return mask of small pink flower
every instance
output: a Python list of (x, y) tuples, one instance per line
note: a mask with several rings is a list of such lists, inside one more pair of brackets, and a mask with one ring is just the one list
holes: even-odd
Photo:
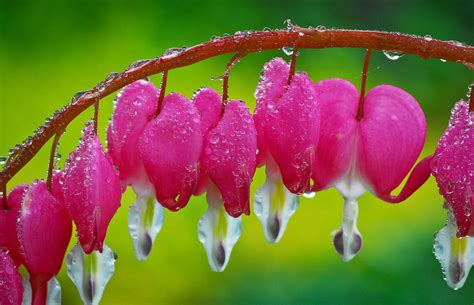
[(85, 253), (88, 254), (95, 250), (102, 252), (102, 248), (109, 223), (120, 205), (121, 195), (121, 189), (119, 177), (115, 171), (113, 165), (107, 157), (99, 141), (98, 136), (94, 133), (92, 124), (88, 122), (83, 133), (83, 137), (78, 147), (70, 155), (66, 165), (63, 181), (64, 196), (70, 215), (76, 226), (79, 241)]
[(368, 190), (385, 201), (398, 202), (405, 199), (419, 187), (430, 175), (429, 163), (430, 157), (418, 164), (401, 193), (397, 197), (390, 194), (402, 181), (415, 163), (422, 149), (426, 135), (426, 122), (422, 109), (413, 97), (401, 89), (387, 85), (381, 85), (373, 88), (365, 95), (364, 116), (359, 122), (356, 118), (359, 102), (359, 92), (350, 82), (340, 79), (329, 79), (318, 82), (314, 87), (320, 104), (322, 121), (320, 137), (316, 152), (316, 157), (313, 167), (316, 173), (313, 191), (319, 191), (335, 186), (345, 199), (344, 220), (341, 229), (334, 235), (334, 246), (345, 261), (350, 260), (360, 249), (362, 240), (356, 225), (358, 212), (357, 199)]
[(199, 111), (202, 123), (201, 128), (204, 140), (200, 160), (201, 172), (198, 193), (207, 191), (208, 211), (201, 217), (198, 228), (199, 239), (208, 253), (208, 260), (212, 270), (219, 272), (224, 270), (229, 260), (232, 249), (240, 237), (242, 224), (241, 213), (250, 214), (249, 203), (250, 187), (256, 166), (256, 132), (252, 118), (246, 105), (240, 101), (230, 101), (225, 107), (224, 113), (221, 118), (222, 104), (221, 97), (213, 90), (209, 88), (203, 88), (194, 96), (193, 101)]
[(23, 197), (22, 208), (17, 227), (23, 264), (29, 272), (34, 304), (44, 304), (47, 292), (47, 282), (58, 273), (61, 267), (65, 253), (71, 237), (72, 225), (67, 209), (62, 200), (56, 195), (62, 192), (58, 182), (53, 183), (51, 194), (44, 182), (40, 180), (32, 184), (26, 191)]
[(5, 305), (22, 305), (22, 299), (23, 289), (21, 277), (13, 260), (6, 252), (0, 250), (0, 304)]
[(6, 248), (11, 258), (14, 262), (17, 267), (22, 264), (22, 260), (19, 249), (20, 246), (17, 234), (17, 221), (20, 215), (21, 209), (21, 205), (23, 200), (23, 196), (28, 186), (27, 184), (22, 184), (15, 187), (9, 194), (7, 199), (8, 209), (0, 211), (0, 247)]
[[(130, 206), (129, 215), (129, 230), (133, 243), (135, 255), (140, 260), (146, 259), (151, 251), (152, 245), (162, 225), (164, 217), (164, 208), (156, 202), (154, 186), (149, 179), (144, 166), (139, 147), (139, 139), (147, 124), (156, 116), (159, 92), (152, 82), (140, 80), (128, 85), (120, 92), (115, 101), (115, 106), (111, 122), (108, 127), (107, 134), (108, 150), (113, 161), (119, 170), (120, 179), (126, 184), (130, 185), (135, 193), (137, 198), (134, 204)], [(145, 215), (152, 215), (152, 221), (145, 221)]]
[(447, 225), (436, 233), (434, 251), (437, 258), (440, 262), (447, 282), (450, 287), (457, 289), (463, 286), (471, 267), (474, 263), (474, 225), (473, 221), (474, 195), (474, 132), (473, 124), (474, 114), (469, 112), (469, 105), (463, 101), (459, 101), (453, 109), (449, 125), (438, 143), (431, 165), (432, 171), (438, 185), (440, 193), (444, 198), (445, 202), (444, 206), (448, 211)]
[(198, 163), (202, 145), (201, 123), (199, 115), (194, 105), (186, 97), (172, 92), (164, 98), (160, 113), (147, 124), (140, 137), (139, 144), (140, 154), (147, 174), (155, 189), (156, 198), (162, 205), (170, 210), (175, 211), (185, 207), (194, 191), (199, 177)]
[(281, 58), (276, 58), (266, 63), (255, 94), (257, 101), (254, 117), (257, 133), (258, 152), (257, 161), (259, 166), (266, 165), (267, 180), (265, 184), (257, 190), (255, 198), (255, 212), (262, 222), (267, 240), (271, 242), (276, 242), (280, 240), (289, 219), (296, 209), (299, 203), (297, 194), (310, 192), (312, 183), (317, 174), (313, 167), (319, 136), (320, 115), (319, 104), (310, 78), (304, 73), (296, 73), (288, 84), (290, 69), (289, 65)]

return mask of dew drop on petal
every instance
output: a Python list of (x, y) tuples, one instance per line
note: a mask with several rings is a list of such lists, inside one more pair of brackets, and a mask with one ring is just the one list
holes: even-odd
[(307, 193), (303, 193), (303, 197), (308, 198), (306, 199), (311, 199), (315, 197), (316, 193), (317, 192), (305, 192)]

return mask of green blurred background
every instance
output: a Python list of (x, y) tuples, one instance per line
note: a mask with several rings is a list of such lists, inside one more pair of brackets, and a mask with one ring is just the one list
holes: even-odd
[[(445, 285), (439, 264), (432, 253), (433, 233), (444, 225), (446, 214), (434, 183), (432, 179), (403, 204), (389, 205), (366, 193), (360, 200), (359, 228), (364, 238), (363, 250), (352, 262), (343, 263), (333, 249), (330, 233), (339, 226), (342, 215), (342, 200), (335, 190), (321, 192), (312, 200), (304, 199), (290, 222), (283, 240), (275, 246), (265, 242), (261, 226), (254, 214), (244, 218), (243, 234), (224, 273), (211, 273), (203, 247), (197, 239), (197, 222), (206, 209), (204, 197), (193, 198), (185, 210), (166, 214), (164, 226), (147, 261), (136, 262), (126, 224), (128, 206), (135, 198), (129, 190), (123, 198), (122, 205), (110, 226), (106, 242), (119, 256), (115, 273), (104, 294), (101, 304), (472, 304), (474, 300), (474, 274), (469, 278), (462, 290), (454, 291)], [(67, 103), (75, 92), (92, 87), (111, 71), (121, 71), (135, 60), (156, 57), (169, 47), (190, 46), (207, 40), (212, 36), (241, 30), (283, 27), (282, 21), (290, 17), (297, 24), (304, 26), (323, 24), (328, 27), (389, 30), (457, 40), (474, 45), (474, 1), (360, 1), (356, 3), (329, 1), (208, 2), (200, 1), (123, 1), (93, 2), (43, 1), (31, 2), (0, 0), (0, 155), (6, 155), (9, 149), (24, 139), (53, 112)], [(424, 155), (431, 153), (447, 122), (452, 104), (466, 95), (468, 84), (473, 81), (474, 73), (462, 65), (433, 59), (427, 61), (408, 54), (397, 61), (390, 61), (379, 51), (373, 55), (368, 78), (368, 88), (384, 83), (400, 86), (416, 97), (425, 111), (429, 129)], [(364, 50), (329, 49), (325, 50), (302, 50), (297, 69), (308, 71), (314, 81), (331, 77), (344, 77), (359, 86)], [(228, 55), (169, 72), (169, 91), (177, 91), (190, 97), (198, 87), (210, 85), (219, 90), (221, 83), (209, 78), (222, 74)], [(252, 109), (255, 103), (253, 94), (262, 64), (275, 56), (285, 56), (279, 49), (249, 56), (232, 70), (229, 95), (235, 99), (244, 99)], [(49, 144), (13, 180), (9, 186), (45, 177)], [(84, 121), (93, 115), (91, 108), (69, 126), (59, 145), (64, 160), (77, 143)], [(80, 304), (79, 296), (63, 268), (59, 276), (63, 291), (63, 304)], [(112, 97), (102, 101), (99, 126), (103, 140), (107, 121), (112, 111)], [(263, 182), (263, 170), (258, 169), (251, 193)], [(159, 84), (160, 76), (151, 78)]]

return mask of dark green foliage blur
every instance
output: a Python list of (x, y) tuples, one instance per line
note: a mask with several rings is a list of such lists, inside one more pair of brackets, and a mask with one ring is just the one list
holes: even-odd
[[(363, 250), (353, 261), (344, 264), (333, 250), (330, 232), (338, 228), (342, 215), (342, 200), (335, 190), (320, 192), (313, 200), (303, 199), (281, 242), (276, 245), (267, 244), (256, 216), (244, 217), (243, 235), (234, 249), (228, 268), (221, 274), (211, 272), (203, 249), (197, 238), (197, 221), (206, 209), (204, 196), (192, 199), (187, 208), (177, 213), (167, 213), (150, 258), (143, 263), (135, 260), (126, 224), (128, 207), (135, 199), (129, 190), (123, 198), (122, 205), (110, 226), (106, 242), (119, 255), (115, 274), (104, 294), (102, 304), (387, 304), (472, 304), (474, 300), (474, 273), (460, 291), (453, 291), (445, 284), (440, 267), (432, 252), (433, 233), (444, 225), (446, 214), (434, 182), (432, 178), (415, 195), (400, 205), (389, 205), (367, 194), (361, 198), (359, 227), (364, 239)], [(135, 60), (158, 56), (169, 47), (189, 46), (208, 40), (212, 36), (242, 30), (283, 27), (283, 21), (288, 18), (298, 25), (397, 31), (474, 44), (474, 1), (391, 1), (385, 0), (357, 1), (148, 1), (18, 1), (0, 0), (0, 156), (25, 138), (53, 112), (68, 103), (75, 92), (93, 87), (110, 72), (121, 71)], [(429, 128), (427, 141), (423, 156), (431, 153), (447, 122), (451, 106), (466, 95), (468, 85), (474, 80), (474, 72), (459, 64), (407, 55), (396, 61), (390, 61), (380, 52), (374, 52), (368, 75), (368, 88), (384, 83), (401, 87), (412, 94), (425, 110)], [(328, 49), (324, 50), (302, 50), (296, 68), (306, 70), (315, 81), (332, 77), (344, 77), (359, 86), (364, 50)], [(200, 86), (212, 86), (220, 91), (221, 81), (211, 81), (210, 77), (222, 74), (228, 55), (169, 72), (168, 92), (177, 91), (190, 97)], [(232, 72), (230, 80), (230, 98), (245, 100), (252, 109), (255, 104), (253, 94), (263, 63), (275, 56), (285, 56), (280, 50), (250, 55), (240, 62)], [(9, 186), (45, 177), (49, 150), (48, 144), (16, 177)], [(68, 154), (76, 146), (84, 121), (93, 115), (91, 108), (69, 126), (60, 146), (63, 164)], [(63, 291), (63, 304), (80, 304), (79, 296), (63, 268), (59, 276)], [(103, 143), (105, 128), (112, 110), (112, 96), (102, 102), (99, 126)], [(264, 171), (260, 169), (256, 174), (252, 192), (263, 183)], [(159, 85), (160, 75), (151, 78)]]

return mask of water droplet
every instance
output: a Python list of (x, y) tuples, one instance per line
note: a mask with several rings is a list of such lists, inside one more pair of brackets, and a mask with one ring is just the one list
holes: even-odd
[(405, 55), (403, 53), (399, 51), (383, 51), (384, 54), (388, 59), (393, 60), (397, 60)]
[(305, 192), (307, 193), (303, 193), (303, 197), (310, 199), (314, 198), (316, 194), (316, 192)]
[(446, 62), (448, 60), (441, 58), (440, 61), (442, 62)]
[(424, 40), (427, 41), (432, 41), (432, 39), (433, 39), (431, 35), (428, 34), (424, 36)]
[(327, 30), (325, 26), (323, 25), (318, 25), (315, 29), (317, 30), (315, 31), (321, 32), (325, 32)]
[(82, 90), (84, 91), (80, 91), (75, 94), (74, 95), (72, 99), (72, 102), (75, 102), (81, 98), (81, 97), (89, 92), (88, 90)]
[(292, 25), (291, 19), (286, 19), (283, 23), (286, 27), (288, 29), (292, 29), (293, 27), (293, 23)]
[(0, 156), (0, 165), (3, 165), (1, 166), (5, 165), (7, 159), (8, 158), (4, 156)]
[(294, 48), (290, 46), (285, 46), (287, 47), (283, 47), (282, 50), (286, 55), (291, 56), (293, 54)]

